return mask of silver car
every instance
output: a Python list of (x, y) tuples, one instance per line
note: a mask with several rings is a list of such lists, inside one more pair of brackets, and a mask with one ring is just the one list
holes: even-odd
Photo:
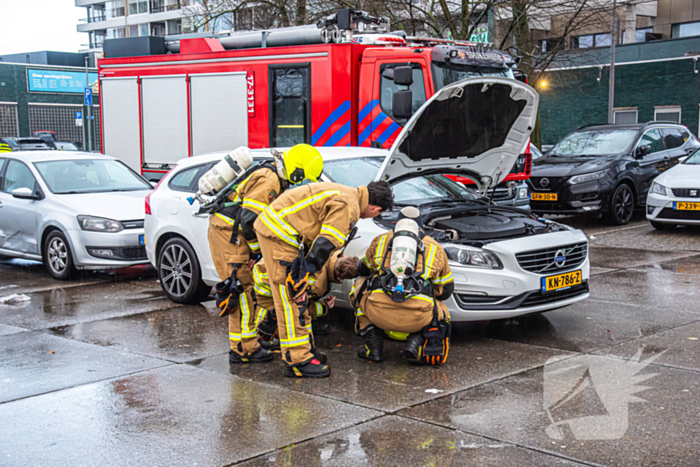
[(77, 269), (95, 269), (118, 268), (147, 263), (143, 233), (145, 199), (152, 188), (148, 182), (114, 157), (80, 152), (64, 153), (52, 151), (0, 153), (0, 255), (43, 261), (49, 273), (56, 279), (69, 280)]

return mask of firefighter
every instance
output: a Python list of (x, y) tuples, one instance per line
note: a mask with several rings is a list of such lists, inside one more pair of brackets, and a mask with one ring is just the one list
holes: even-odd
[(254, 171), (237, 186), (228, 199), (233, 202), (210, 216), (208, 234), (211, 253), (217, 272), (222, 281), (217, 286), (217, 305), (221, 310), (221, 316), (229, 315), (230, 363), (258, 363), (272, 361), (272, 353), (260, 347), (257, 340), (256, 320), (251, 292), (254, 284), (251, 269), (260, 252), (253, 225), (259, 214), (291, 184), (298, 184), (306, 180), (316, 182), (323, 171), (323, 159), (317, 149), (309, 145), (301, 144), (283, 152), (283, 157)]
[(296, 301), (305, 302), (309, 277), (322, 269), (334, 251), (342, 248), (355, 223), (361, 218), (372, 218), (393, 207), (393, 196), (388, 182), (380, 181), (356, 188), (352, 188), (336, 183), (321, 183), (311, 184), (286, 192), (267, 207), (257, 219), (254, 226), (268, 273), (268, 278), (275, 306), (282, 356), (285, 363), (284, 376), (295, 377), (325, 377), (330, 375), (330, 368), (315, 358), (311, 351), (313, 345), (308, 327), (309, 323)]
[[(329, 295), (331, 283), (340, 283), (344, 280), (357, 278), (359, 274), (357, 269), (360, 258), (340, 256), (340, 250), (333, 253), (322, 269), (309, 278), (309, 286), (308, 303), (298, 303), (299, 308), (306, 307), (307, 311), (299, 310), (305, 315), (305, 321), (313, 323), (318, 317), (327, 315), (329, 310), (335, 306), (335, 296)], [(254, 292), (256, 304), (256, 318), (262, 346), (273, 351), (280, 351), (279, 341), (275, 336), (277, 332), (277, 321), (275, 308), (264, 259), (260, 259), (253, 268), (254, 286)], [(324, 364), (327, 358), (313, 347), (311, 353)], [(313, 328), (309, 330), (311, 336), (317, 335)]]
[[(390, 335), (408, 334), (402, 355), (411, 362), (432, 365), (442, 365), (448, 356), (451, 328), (449, 311), (443, 301), (450, 297), (454, 289), (453, 278), (444, 249), (432, 238), (423, 234), (418, 208), (407, 207), (402, 210), (395, 229), (378, 236), (372, 242), (361, 261), (359, 269), (361, 276), (353, 285), (350, 300), (356, 311), (356, 332), (365, 338), (365, 344), (358, 349), (358, 357), (380, 363), (383, 359), (383, 331)], [(407, 254), (411, 254), (406, 265), (401, 265), (394, 255)], [(396, 274), (397, 269), (405, 274)], [(401, 246), (396, 248), (400, 240)]]

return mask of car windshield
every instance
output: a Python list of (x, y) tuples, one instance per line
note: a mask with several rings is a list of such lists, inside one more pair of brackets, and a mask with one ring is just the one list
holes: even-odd
[[(393, 186), (395, 201), (398, 205), (418, 205), (440, 201), (475, 201), (481, 198), (477, 193), (465, 187), (460, 183), (454, 182), (443, 175), (426, 175), (412, 178), (401, 182)], [(366, 185), (374, 180), (383, 161), (384, 157), (365, 157), (324, 161), (324, 174), (334, 182), (354, 187)]]
[(104, 192), (148, 190), (152, 189), (150, 185), (119, 161), (102, 159), (78, 159), (74, 160), (65, 160), (36, 162), (35, 165), (41, 176), (53, 194), (95, 193)]
[(513, 78), (512, 69), (491, 67), (479, 67), (475, 66), (447, 64), (443, 62), (434, 61), (432, 65), (435, 92), (449, 84), (469, 78), (484, 76), (493, 76)]
[(698, 150), (691, 155), (685, 160), (684, 164), (693, 165), (700, 165), (700, 150)]
[(632, 143), (639, 131), (635, 129), (608, 129), (604, 130), (589, 130), (579, 131), (568, 135), (558, 143), (554, 147), (548, 154), (550, 156), (572, 157), (585, 156), (601, 156), (619, 154), (625, 151)]

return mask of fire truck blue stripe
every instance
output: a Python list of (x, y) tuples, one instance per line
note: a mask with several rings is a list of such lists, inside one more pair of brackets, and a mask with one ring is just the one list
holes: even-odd
[(375, 99), (376, 100), (371, 100), (368, 104), (363, 107), (358, 116), (358, 123), (362, 122), (371, 112), (378, 104), (379, 100)]
[(324, 135), (329, 128), (343, 115), (350, 109), (350, 101), (348, 100), (339, 105), (327, 118), (316, 132), (312, 135), (312, 145), (315, 145)]
[(348, 121), (332, 135), (324, 145), (325, 146), (333, 146), (350, 132), (350, 121)]
[(365, 129), (360, 135), (358, 139), (360, 145), (362, 145), (371, 135), (374, 129), (378, 127), (388, 116), (382, 112), (376, 116), (371, 123)]
[(387, 139), (393, 135), (395, 131), (399, 128), (399, 125), (394, 122), (392, 122), (389, 126), (389, 127), (375, 140), (380, 143), (384, 143)]

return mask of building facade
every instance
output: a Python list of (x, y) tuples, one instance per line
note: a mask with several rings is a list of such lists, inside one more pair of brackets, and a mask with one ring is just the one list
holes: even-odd
[[(46, 130), (55, 132), (59, 140), (79, 143), (80, 147), (100, 150), (100, 129), (98, 89), (96, 68), (88, 68), (88, 84), (95, 92), (91, 113), (95, 119), (87, 119), (87, 109), (84, 104), (84, 90), (86, 86), (86, 67), (73, 66), (85, 62), (85, 54), (75, 54), (56, 52), (37, 52), (28, 54), (19, 54), (0, 56), (0, 137), (23, 137), (32, 136), (35, 131)], [(91, 133), (90, 144), (85, 144), (88, 125)]]
[(86, 8), (86, 18), (77, 25), (78, 32), (86, 32), (90, 36), (86, 47), (86, 51), (101, 51), (104, 39), (144, 36), (159, 36), (182, 34), (184, 1), (176, 0), (75, 0), (75, 6)]

